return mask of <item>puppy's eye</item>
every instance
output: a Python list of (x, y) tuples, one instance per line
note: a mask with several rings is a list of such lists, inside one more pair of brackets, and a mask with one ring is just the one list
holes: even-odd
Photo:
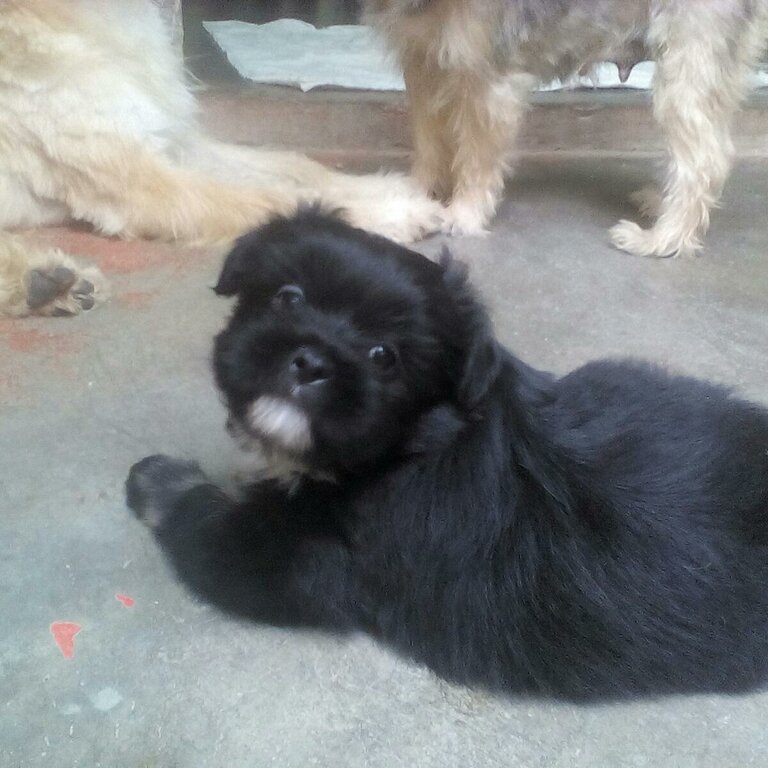
[(382, 369), (388, 369), (395, 365), (397, 358), (396, 354), (392, 348), (386, 345), (376, 345), (369, 350), (368, 355), (369, 359), (378, 367)]
[(274, 308), (289, 308), (294, 307), (304, 302), (304, 294), (302, 290), (299, 286), (290, 284), (281, 287), (275, 295), (272, 301)]

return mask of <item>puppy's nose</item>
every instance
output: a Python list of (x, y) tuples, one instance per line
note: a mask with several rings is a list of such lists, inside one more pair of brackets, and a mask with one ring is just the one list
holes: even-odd
[(297, 384), (302, 385), (310, 384), (322, 381), (328, 378), (330, 373), (330, 363), (323, 355), (316, 350), (309, 348), (303, 348), (298, 350), (290, 364), (290, 372)]

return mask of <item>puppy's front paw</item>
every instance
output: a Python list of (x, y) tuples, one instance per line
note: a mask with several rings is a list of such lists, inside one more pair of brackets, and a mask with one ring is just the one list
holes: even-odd
[(197, 462), (175, 459), (161, 454), (147, 457), (132, 466), (126, 484), (126, 498), (128, 507), (149, 527), (155, 528), (161, 525), (165, 516), (172, 510), (175, 503), (184, 493), (197, 486), (209, 482)]

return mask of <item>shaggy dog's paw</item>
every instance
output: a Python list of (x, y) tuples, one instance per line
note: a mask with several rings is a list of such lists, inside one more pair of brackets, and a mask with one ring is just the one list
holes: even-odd
[(60, 317), (76, 315), (92, 309), (107, 299), (107, 281), (97, 268), (80, 268), (71, 259), (56, 251), (53, 258), (48, 265), (30, 269), (25, 276), (26, 302), (31, 314)]
[(649, 229), (642, 229), (638, 224), (623, 219), (610, 230), (611, 241), (618, 248), (633, 255), (660, 258), (694, 257), (702, 246), (695, 234), (689, 232), (681, 233), (670, 228), (657, 225)]
[(162, 455), (154, 455), (145, 458), (132, 466), (126, 484), (126, 498), (128, 507), (149, 527), (158, 527), (167, 513), (171, 511), (176, 501), (185, 493), (195, 487), (208, 481), (197, 462), (175, 459)]
[(457, 200), (447, 207), (445, 231), (453, 236), (485, 236), (489, 234), (487, 229), (488, 217), (482, 206), (461, 200)]

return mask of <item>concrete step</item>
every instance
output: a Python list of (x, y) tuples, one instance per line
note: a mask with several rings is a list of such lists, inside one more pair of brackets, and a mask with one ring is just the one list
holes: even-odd
[[(215, 87), (201, 94), (204, 124), (216, 137), (237, 143), (296, 149), (329, 159), (377, 161), (383, 159), (397, 160), (407, 158), (411, 145), (405, 96), (399, 93), (354, 92), (319, 90), (304, 93), (292, 88), (247, 85), (243, 87)], [(663, 134), (653, 118), (649, 93), (611, 90), (581, 91), (535, 94), (517, 146), (518, 153), (522, 155), (594, 156), (660, 154), (664, 148)], [(759, 91), (752, 96), (735, 121), (734, 137), (739, 156), (768, 156), (768, 92)]]

